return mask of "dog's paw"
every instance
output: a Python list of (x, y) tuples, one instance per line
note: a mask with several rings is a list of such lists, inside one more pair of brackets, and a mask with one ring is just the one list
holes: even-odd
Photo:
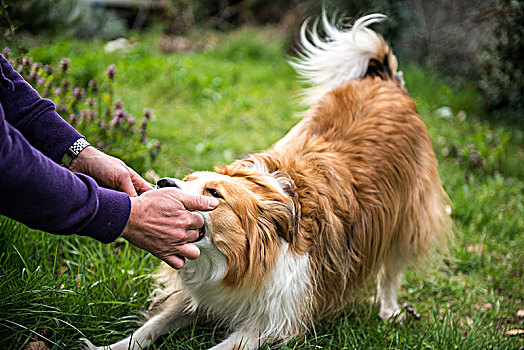
[(84, 338), (79, 339), (84, 343), (82, 349), (85, 350), (98, 350), (103, 348), (100, 348), (91, 343), (88, 339)]
[(400, 308), (390, 308), (392, 309), (386, 308), (381, 308), (379, 313), (379, 317), (384, 321), (390, 320), (394, 320), (397, 323), (401, 323), (404, 321), (405, 317), (405, 313), (401, 312)]

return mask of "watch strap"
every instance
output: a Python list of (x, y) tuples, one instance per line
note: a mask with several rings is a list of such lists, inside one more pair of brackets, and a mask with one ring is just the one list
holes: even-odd
[(73, 160), (77, 157), (79, 153), (87, 147), (91, 145), (90, 144), (85, 138), (79, 138), (70, 146), (64, 155), (62, 159), (62, 165), (65, 167), (69, 168), (69, 167)]

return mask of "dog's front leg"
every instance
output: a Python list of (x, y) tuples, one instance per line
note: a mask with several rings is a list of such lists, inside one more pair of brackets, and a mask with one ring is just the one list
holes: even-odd
[(91, 350), (100, 350), (104, 349), (117, 350), (138, 350), (145, 349), (160, 336), (172, 330), (185, 328), (191, 324), (195, 319), (195, 313), (188, 313), (185, 311), (187, 304), (187, 299), (180, 295), (175, 295), (165, 301), (161, 306), (162, 309), (146, 322), (129, 337), (114, 344), (108, 346), (96, 347), (86, 339), (87, 348)]
[(260, 348), (264, 343), (265, 337), (260, 336), (260, 334), (253, 332), (236, 331), (228, 336), (225, 340), (210, 349), (211, 350), (254, 350)]

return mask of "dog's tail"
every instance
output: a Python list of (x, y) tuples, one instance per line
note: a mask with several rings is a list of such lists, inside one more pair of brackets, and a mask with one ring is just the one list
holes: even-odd
[(402, 74), (397, 72), (397, 61), (390, 47), (381, 36), (366, 27), (372, 24), (384, 20), (387, 16), (380, 14), (371, 14), (358, 19), (351, 28), (339, 29), (327, 19), (326, 13), (324, 11), (321, 18), (326, 38), (320, 39), (317, 29), (318, 21), (315, 22), (312, 29), (307, 29), (308, 20), (301, 27), (300, 46), (298, 57), (290, 62), (302, 78), (311, 86), (304, 91), (305, 103), (310, 106), (314, 104), (326, 93), (350, 80), (367, 77), (379, 77), (384, 80), (395, 79), (403, 86)]

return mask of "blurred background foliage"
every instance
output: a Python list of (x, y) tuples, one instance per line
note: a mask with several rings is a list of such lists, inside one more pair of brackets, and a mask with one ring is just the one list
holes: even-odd
[[(277, 25), (287, 40), (288, 52), (293, 52), (299, 28), (305, 18), (318, 16), (323, 6), (329, 14), (345, 15), (354, 18), (373, 12), (380, 12), (388, 15), (388, 20), (376, 27), (391, 43), (401, 62), (411, 61), (425, 66), (443, 75), (449, 84), (459, 85), (465, 82), (473, 82), (483, 95), (486, 106), (493, 112), (492, 117), (522, 121), (524, 110), (523, 94), (524, 84), (524, 2), (512, 0), (433, 1), (411, 0), (384, 1), (380, 0), (328, 0), (324, 1), (308, 0), (221, 0), (1, 0), (8, 10), (17, 33), (36, 35), (68, 35), (83, 38), (99, 38), (106, 40), (129, 36), (130, 30), (142, 30), (154, 27), (159, 28), (167, 37), (165, 44), (167, 50), (177, 50), (189, 46), (183, 38), (191, 38), (208, 29), (224, 32), (244, 26)], [(7, 21), (2, 15), (3, 40), (12, 40)]]

